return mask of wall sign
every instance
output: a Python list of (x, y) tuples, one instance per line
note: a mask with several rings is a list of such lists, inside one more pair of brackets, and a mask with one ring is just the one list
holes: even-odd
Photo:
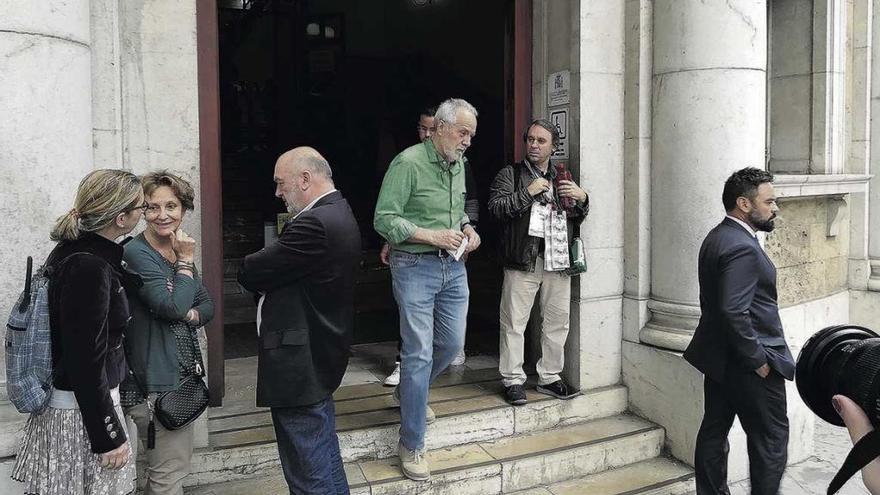
[(550, 122), (557, 128), (560, 136), (560, 140), (559, 144), (551, 156), (554, 158), (569, 158), (568, 145), (568, 107), (558, 109), (550, 110), (549, 117)]
[(548, 76), (547, 87), (547, 106), (565, 105), (570, 103), (570, 70), (565, 70), (558, 72), (552, 73)]

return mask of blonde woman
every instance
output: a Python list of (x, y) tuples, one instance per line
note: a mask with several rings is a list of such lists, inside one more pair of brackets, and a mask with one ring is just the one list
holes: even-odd
[(73, 208), (58, 219), (50, 238), (58, 242), (45, 263), (54, 268), (49, 288), (49, 304), (54, 372), (53, 393), (47, 410), (28, 419), (11, 478), (25, 482), (25, 493), (44, 495), (102, 495), (127, 494), (134, 490), (135, 467), (129, 462), (130, 444), (120, 403), (119, 384), (128, 374), (122, 343), (129, 316), (125, 287), (137, 286), (140, 278), (125, 271), (122, 264), (123, 248), (114, 240), (132, 231), (146, 207), (139, 178), (123, 170), (97, 170), (88, 174), (80, 183)]
[[(189, 375), (201, 375), (203, 367), (195, 330), (213, 318), (214, 303), (202, 284), (194, 265), (195, 241), (180, 228), (186, 213), (194, 208), (194, 192), (192, 186), (184, 179), (165, 170), (144, 175), (142, 181), (147, 207), (145, 215), (146, 229), (125, 246), (124, 260), (144, 279), (140, 291), (129, 293), (129, 299), (133, 317), (125, 339), (134, 379), (123, 383), (123, 404), (138, 427), (138, 436), (147, 444), (151, 410), (144, 400), (144, 393), (148, 394), (151, 405), (158, 394), (176, 389), (181, 381)], [(189, 473), (193, 447), (193, 424), (174, 430), (166, 429), (159, 421), (154, 421), (155, 445), (146, 450), (145, 495), (181, 495), (183, 478)]]

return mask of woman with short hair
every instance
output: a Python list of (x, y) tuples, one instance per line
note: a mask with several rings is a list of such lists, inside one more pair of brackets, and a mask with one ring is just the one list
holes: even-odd
[[(125, 341), (134, 378), (123, 383), (123, 403), (138, 428), (138, 437), (147, 444), (151, 413), (143, 398), (146, 393), (151, 405), (159, 394), (177, 389), (182, 380), (191, 375), (202, 375), (203, 366), (196, 331), (213, 317), (214, 304), (200, 280), (194, 264), (196, 242), (180, 228), (186, 213), (194, 208), (194, 192), (192, 186), (183, 178), (166, 170), (145, 174), (142, 181), (147, 207), (145, 215), (147, 229), (125, 246), (124, 260), (143, 278), (143, 287), (136, 293), (128, 294), (133, 318)], [(182, 480), (189, 473), (193, 447), (193, 424), (171, 431), (157, 421), (153, 425), (155, 433), (154, 447), (146, 449), (145, 495), (182, 494)]]
[(25, 483), (25, 493), (44, 495), (111, 495), (132, 493), (134, 489), (135, 467), (129, 460), (130, 448), (118, 387), (128, 372), (122, 343), (129, 316), (126, 290), (137, 290), (138, 276), (126, 272), (122, 263), (123, 249), (115, 240), (131, 231), (139, 221), (145, 207), (139, 177), (124, 170), (97, 170), (88, 174), (79, 185), (73, 208), (58, 219), (50, 237), (57, 243), (44, 264), (52, 270), (48, 293), (54, 378), (51, 398), (46, 411), (29, 416), (11, 478)]

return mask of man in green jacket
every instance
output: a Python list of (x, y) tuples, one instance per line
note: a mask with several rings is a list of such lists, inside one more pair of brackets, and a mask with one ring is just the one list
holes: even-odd
[(374, 216), (374, 228), (393, 246), (390, 260), (394, 295), (399, 308), (402, 347), (400, 384), (393, 394), (400, 399), (401, 419), (399, 451), (403, 473), (411, 479), (421, 481), (431, 477), (424, 455), (425, 416), (432, 416), (427, 405), (429, 385), (450, 363), (463, 344), (469, 295), (465, 265), (461, 256), (480, 247), (480, 239), (464, 211), (466, 190), (462, 158), (477, 130), (477, 110), (463, 99), (447, 99), (438, 108), (435, 121), (437, 130), (430, 138), (401, 152), (392, 162), (383, 181)]

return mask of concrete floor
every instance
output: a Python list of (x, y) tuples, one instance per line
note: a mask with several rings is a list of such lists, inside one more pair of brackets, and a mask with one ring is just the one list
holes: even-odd
[[(781, 495), (824, 495), (830, 482), (833, 478), (851, 448), (851, 443), (846, 429), (831, 425), (817, 418), (814, 441), (815, 441), (814, 455), (806, 460), (788, 467), (783, 479), (780, 491)], [(860, 472), (850, 480), (838, 493), (842, 495), (870, 495), (863, 485)], [(749, 483), (745, 481), (731, 485), (731, 495), (749, 495)]]

